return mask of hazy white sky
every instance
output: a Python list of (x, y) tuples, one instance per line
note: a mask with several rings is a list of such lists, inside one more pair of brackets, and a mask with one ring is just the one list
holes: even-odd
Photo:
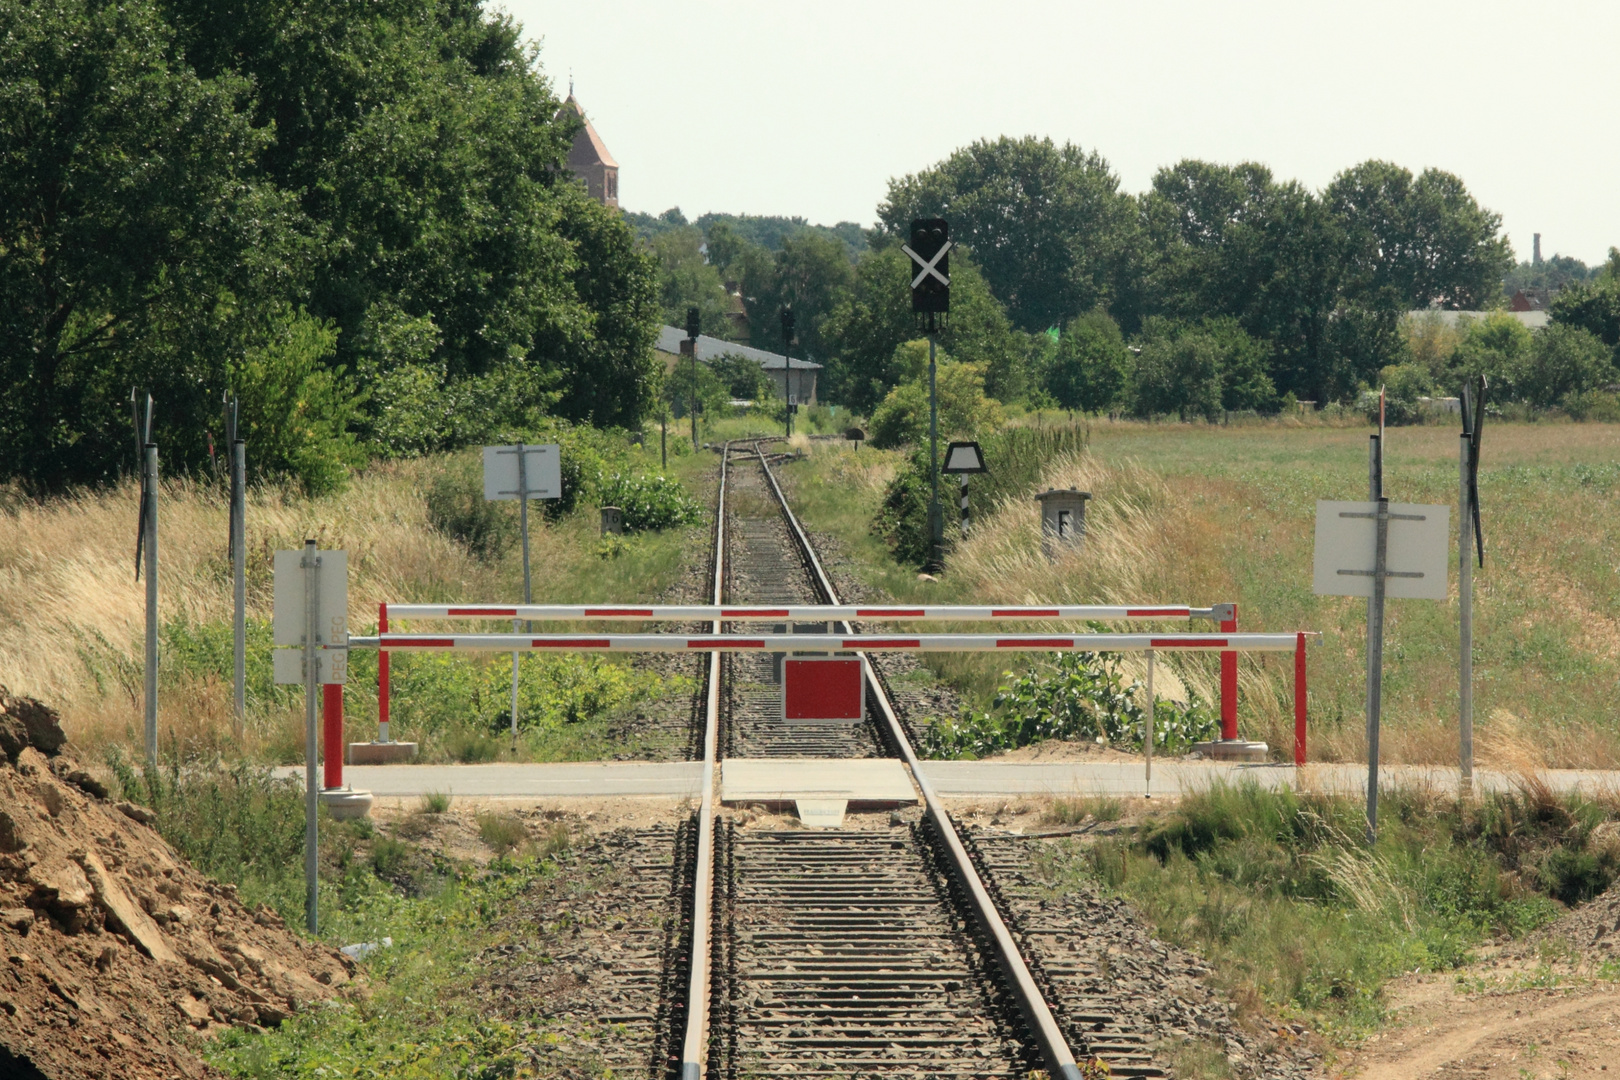
[(1131, 192), (1144, 190), (1156, 169), (1188, 156), (1227, 163), (1253, 159), (1318, 189), (1343, 167), (1373, 157), (1456, 172), (1485, 206), (1500, 213), (1518, 256), (1529, 258), (1532, 232), (1543, 233), (1543, 249), (1598, 263), (1620, 239), (1620, 97), (1614, 77), (1620, 45), (1620, 2), (1583, 0), (1531, 5), (1490, 0), (1286, 0), (1069, 3), (1004, 0), (999, 3), (818, 0), (796, 3), (725, 0), (505, 0), (505, 6), (542, 45), (542, 64), (564, 94), (572, 70), (578, 96), (621, 168), (621, 205), (655, 213), (677, 204), (690, 218), (707, 211), (802, 215), (815, 222), (872, 222), (889, 178), (918, 170), (981, 136), (1037, 134), (1099, 150)]

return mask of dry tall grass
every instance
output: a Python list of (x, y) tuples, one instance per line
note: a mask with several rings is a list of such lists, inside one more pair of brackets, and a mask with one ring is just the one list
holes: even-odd
[[(137, 743), (143, 709), (141, 665), (146, 584), (134, 579), (133, 554), (139, 490), (128, 482), (116, 488), (11, 505), (0, 533), (0, 684), (52, 703), (62, 711), (70, 737), (89, 749), (111, 741)], [(310, 536), (324, 548), (349, 550), (351, 632), (375, 628), (379, 600), (497, 597), (509, 583), (510, 568), (483, 564), (429, 524), (420, 494), (437, 463), (417, 461), (371, 468), (339, 494), (313, 501), (278, 487), (251, 490), (247, 508), (248, 617), (270, 618), (274, 550), (299, 547)], [(159, 498), (159, 607), (164, 621), (229, 621), (231, 611), (226, 500), (217, 487), (181, 480), (165, 484)], [(231, 739), (231, 687), (217, 678), (166, 678), (160, 693), (160, 742), (222, 747)], [(290, 739), (300, 745), (295, 713), (261, 716), (248, 732), (249, 748)], [(555, 529), (537, 528), (532, 539), (535, 562), (544, 567), (566, 542)]]
[[(1366, 432), (1133, 430), (1122, 427), (1088, 452), (1052, 461), (1042, 483), (1092, 491), (1086, 544), (1050, 563), (1042, 554), (1035, 508), (1022, 497), (981, 516), (948, 563), (953, 595), (1006, 603), (1240, 603), (1242, 627), (1270, 631), (1316, 630), (1324, 634), (1311, 648), (1310, 740), (1312, 760), (1355, 760), (1363, 756), (1364, 601), (1310, 595), (1313, 499), (1355, 497), (1354, 457)], [(1478, 761), (1510, 767), (1620, 767), (1620, 710), (1614, 706), (1615, 679), (1620, 670), (1620, 621), (1615, 614), (1620, 516), (1612, 496), (1616, 432), (1598, 425), (1499, 428), (1493, 432), (1500, 456), (1484, 479), (1490, 561), (1476, 575), (1476, 750)], [(1456, 584), (1447, 603), (1400, 601), (1387, 614), (1383, 756), (1389, 762), (1456, 762)], [(1251, 654), (1240, 659), (1240, 718), (1244, 734), (1286, 749), (1293, 739), (1291, 657)], [(1455, 498), (1455, 466), (1445, 461), (1456, 435), (1426, 430), (1400, 432), (1402, 457), (1388, 475), (1393, 491), (1412, 502), (1446, 502)], [(1216, 698), (1215, 658), (1177, 655), (1164, 664), (1206, 701)], [(950, 657), (941, 662), (942, 673), (975, 672), (990, 661)]]

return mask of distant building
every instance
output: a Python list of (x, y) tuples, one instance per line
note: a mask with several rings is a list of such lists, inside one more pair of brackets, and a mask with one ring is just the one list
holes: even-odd
[(1510, 309), (1515, 312), (1531, 312), (1542, 311), (1550, 305), (1553, 290), (1546, 288), (1525, 288), (1516, 291), (1510, 300)]
[(562, 108), (570, 109), (585, 122), (576, 134), (567, 159), (568, 169), (583, 181), (591, 198), (616, 210), (619, 206), (618, 179), (618, 166), (571, 91)]
[(1498, 312), (1480, 311), (1456, 311), (1432, 308), (1407, 311), (1407, 317), (1412, 319), (1437, 318), (1444, 326), (1455, 327), (1462, 323), (1475, 320), (1483, 320), (1493, 314), (1504, 314), (1516, 319), (1529, 329), (1534, 330), (1542, 328), (1548, 324), (1550, 314), (1545, 310), (1527, 309), (1515, 309)]
[[(808, 405), (817, 403), (817, 373), (822, 369), (822, 365), (797, 357), (790, 357), (700, 334), (696, 341), (697, 360), (709, 362), (728, 355), (746, 358), (757, 362), (772, 378), (778, 394), (786, 401)], [(664, 324), (661, 328), (656, 348), (669, 368), (685, 357), (691, 355), (687, 350), (689, 340), (684, 330)]]

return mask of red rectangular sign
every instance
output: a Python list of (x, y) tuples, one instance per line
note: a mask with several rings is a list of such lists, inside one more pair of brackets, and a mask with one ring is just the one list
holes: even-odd
[(788, 658), (783, 663), (784, 718), (788, 721), (801, 720), (842, 720), (859, 721), (864, 715), (864, 689), (862, 661), (858, 658)]

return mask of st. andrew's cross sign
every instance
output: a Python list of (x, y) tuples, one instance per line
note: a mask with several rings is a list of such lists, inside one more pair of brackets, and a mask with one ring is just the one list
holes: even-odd
[(912, 308), (915, 313), (945, 313), (949, 311), (949, 251), (953, 245), (949, 238), (949, 224), (944, 218), (914, 220), (911, 224), (910, 243), (902, 245), (902, 250), (912, 262)]

